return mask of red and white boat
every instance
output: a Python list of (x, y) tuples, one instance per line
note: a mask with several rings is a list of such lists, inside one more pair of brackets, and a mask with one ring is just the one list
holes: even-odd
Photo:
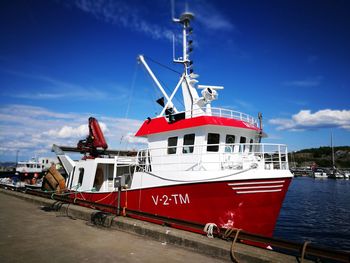
[[(138, 57), (164, 96), (164, 99), (159, 101), (163, 108), (158, 116), (146, 119), (135, 135), (148, 139), (148, 148), (137, 151), (137, 156), (123, 156), (88, 158), (75, 162), (56, 147), (56, 153), (68, 173), (66, 183), (72, 198), (87, 200), (94, 202), (170, 218), (203, 224), (214, 223), (221, 228), (239, 228), (249, 232), (271, 236), (283, 201), (293, 176), (289, 170), (286, 145), (260, 143), (263, 136), (261, 122), (246, 114), (226, 109), (212, 107), (210, 103), (218, 98), (218, 90), (223, 90), (221, 86), (198, 85), (197, 75), (192, 73), (189, 52), (192, 42), (189, 38), (190, 24), (193, 14), (185, 13), (178, 19), (174, 19), (182, 28), (183, 47), (182, 56), (173, 62), (183, 65), (184, 70), (176, 86), (171, 94), (167, 94), (146, 62), (143, 56)], [(173, 103), (174, 96), (181, 88), (184, 106), (184, 111), (179, 111)], [(200, 95), (196, 90), (201, 90)]]

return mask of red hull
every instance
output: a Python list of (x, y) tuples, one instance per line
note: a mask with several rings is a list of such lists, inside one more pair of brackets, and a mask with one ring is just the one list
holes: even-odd
[[(268, 236), (272, 236), (275, 225), (286, 193), (290, 184), (291, 178), (284, 178), (282, 179), (250, 180), (225, 182), (201, 183), (160, 187), (144, 189), (123, 191), (121, 194), (121, 208), (126, 207), (129, 209), (166, 217), (203, 224), (210, 223), (214, 223), (221, 227), (233, 227), (242, 229), (249, 232)], [(84, 199), (101, 204), (107, 204), (117, 207), (117, 192), (111, 193), (92, 193), (72, 194), (72, 198)]]

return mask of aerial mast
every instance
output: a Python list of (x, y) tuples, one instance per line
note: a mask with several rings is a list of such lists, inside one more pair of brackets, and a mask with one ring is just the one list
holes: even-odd
[(190, 58), (190, 54), (193, 50), (193, 40), (189, 38), (192, 33), (193, 33), (193, 29), (190, 25), (191, 19), (192, 21), (194, 17), (193, 13), (188, 12), (184, 12), (180, 17), (181, 18), (176, 18), (172, 17), (174, 22), (182, 24), (182, 45), (182, 57), (172, 60), (176, 63), (180, 63), (184, 65), (185, 70), (185, 74), (188, 75), (193, 73), (193, 67), (192, 69), (193, 62)]

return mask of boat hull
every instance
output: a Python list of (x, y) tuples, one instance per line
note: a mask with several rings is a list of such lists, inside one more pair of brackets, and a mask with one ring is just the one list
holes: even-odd
[[(274, 179), (252, 180), (238, 180), (232, 181), (196, 183), (170, 186), (155, 187), (151, 188), (122, 191), (120, 203), (121, 209), (123, 208), (174, 219), (192, 222), (200, 224), (214, 223), (221, 228), (238, 228), (249, 232), (268, 236), (272, 236), (275, 225), (286, 193), (290, 184), (291, 178), (272, 178)], [(100, 193), (86, 192), (72, 194), (71, 197), (86, 200), (95, 203), (109, 205), (115, 207), (112, 212), (116, 212), (118, 204), (118, 192)]]

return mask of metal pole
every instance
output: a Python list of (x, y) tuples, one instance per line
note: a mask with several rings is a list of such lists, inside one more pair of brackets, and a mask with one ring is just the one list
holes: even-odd
[(153, 80), (164, 96), (167, 100), (168, 101), (170, 101), (170, 105), (169, 106), (173, 108), (176, 113), (178, 112), (177, 110), (171, 101), (169, 97), (152, 71), (146, 62), (144, 57), (143, 55), (139, 55), (138, 58), (138, 60), (142, 63)]

